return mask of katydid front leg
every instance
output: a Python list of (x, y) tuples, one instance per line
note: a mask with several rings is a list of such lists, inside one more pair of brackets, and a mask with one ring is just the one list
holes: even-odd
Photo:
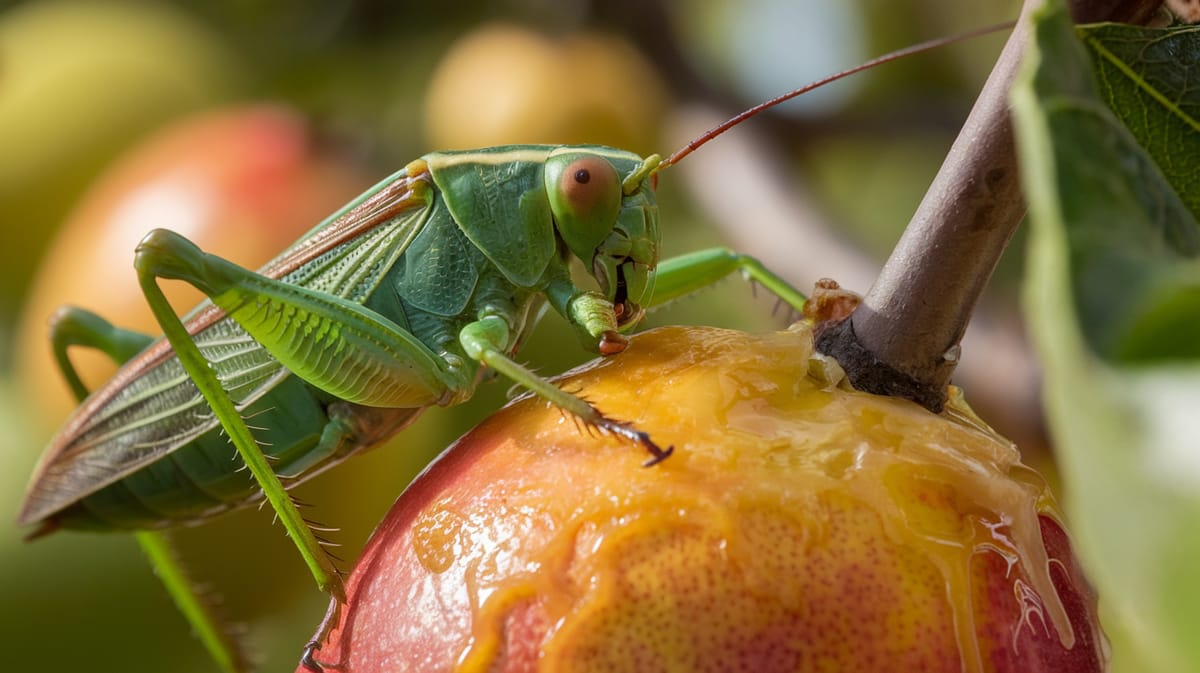
[[(175, 604), (195, 631), (202, 644), (222, 670), (231, 673), (240, 673), (249, 669), (243, 648), (233, 633), (213, 612), (175, 555), (173, 546), (165, 533), (154, 531), (137, 531), (135, 538), (149, 562)], [(68, 349), (74, 345), (98, 350), (107, 355), (118, 365), (122, 365), (155, 340), (149, 335), (116, 327), (96, 314), (76, 307), (64, 307), (55, 313), (51, 320), (51, 340), (56, 361), (79, 403), (90, 394), (69, 357)]]
[(658, 265), (652, 301), (649, 307), (659, 306), (707, 287), (736, 271), (740, 271), (753, 281), (765, 287), (798, 313), (802, 312), (807, 298), (784, 279), (768, 269), (758, 259), (724, 248), (711, 248), (664, 260)]
[(650, 466), (662, 461), (673, 453), (673, 445), (663, 449), (653, 442), (647, 433), (637, 430), (630, 424), (607, 417), (588, 402), (563, 390), (510, 358), (503, 351), (503, 345), (509, 343), (511, 328), (507, 321), (498, 315), (488, 315), (464, 327), (459, 334), (460, 341), (468, 356), (485, 364), (560, 408), (576, 416), (586, 424), (602, 431), (626, 438), (644, 447), (651, 454), (651, 458), (643, 464)]

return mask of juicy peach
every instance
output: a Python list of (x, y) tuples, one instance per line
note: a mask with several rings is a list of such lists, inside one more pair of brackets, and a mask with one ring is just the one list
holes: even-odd
[(517, 401), (466, 435), (404, 493), (371, 539), (348, 583), (349, 598), (316, 658), (346, 671), (629, 671), (997, 671), (1101, 672), (1107, 659), (1090, 589), (1075, 562), (1052, 497), (1041, 477), (1021, 464), (1015, 446), (994, 434), (957, 398), (938, 416), (907, 402), (853, 391), (841, 382), (837, 365), (812, 354), (811, 330), (799, 324), (787, 331), (759, 336), (708, 328), (665, 328), (639, 335), (625, 354), (588, 365), (560, 382), (610, 414), (675, 445), (675, 455), (651, 468), (641, 466), (647, 456), (624, 440), (595, 436), (537, 398)]

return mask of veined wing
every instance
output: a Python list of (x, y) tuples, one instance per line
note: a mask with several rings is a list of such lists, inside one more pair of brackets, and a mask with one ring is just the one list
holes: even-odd
[[(157, 341), (124, 366), (107, 384), (93, 393), (74, 413), (46, 451), (30, 483), (18, 522), (23, 525), (35, 523), (181, 447), (219, 424), (165, 340)], [(423, 227), (433, 203), (426, 173), (410, 175), (405, 169), (385, 180), (321, 224), (260, 270), (262, 274), (360, 302), (364, 302)], [(186, 327), (240, 409), (262, 397), (290, 373), (220, 309), (205, 301), (186, 318)]]

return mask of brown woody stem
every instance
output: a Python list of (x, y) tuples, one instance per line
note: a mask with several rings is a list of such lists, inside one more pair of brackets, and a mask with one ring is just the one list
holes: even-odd
[[(851, 318), (820, 330), (817, 349), (838, 359), (852, 382), (859, 389), (911, 399), (936, 412), (945, 404), (948, 383), (958, 360), (959, 344), (977, 301), (1025, 211), (1008, 108), (1008, 92), (1029, 38), (1029, 14), (1042, 0), (1026, 0), (1021, 17), (937, 176), (880, 274)], [(1071, 6), (1075, 18), (1091, 21), (1114, 18), (1141, 21), (1152, 16), (1159, 3), (1142, 0), (1079, 0)]]

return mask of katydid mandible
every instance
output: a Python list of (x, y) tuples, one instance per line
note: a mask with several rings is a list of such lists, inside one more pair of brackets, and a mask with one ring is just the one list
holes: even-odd
[[(79, 308), (61, 311), (52, 328), (53, 348), (64, 375), (82, 403), (47, 449), (29, 485), (17, 523), (40, 526), (35, 536), (61, 527), (100, 530), (150, 530), (199, 521), (264, 498), (272, 505), (322, 589), (341, 597), (340, 577), (283, 485), (295, 484), (400, 431), (427, 407), (454, 405), (470, 397), (486, 366), (604, 433), (624, 437), (645, 451), (650, 466), (672, 453), (630, 424), (613, 418), (514, 361), (516, 347), (548, 306), (573, 326), (583, 348), (609, 357), (621, 352), (647, 309), (697, 290), (739, 270), (800, 311), (805, 297), (752, 258), (721, 248), (660, 262), (658, 214), (653, 185), (656, 173), (724, 130), (724, 124), (665, 161), (600, 146), (512, 146), (425, 155), (384, 180), (316, 227), (256, 273), (204, 252), (176, 233), (156, 229), (138, 245), (134, 263), (144, 294), (165, 334), (162, 340), (120, 329)], [(67, 356), (69, 346), (95, 347), (124, 365), (109, 383), (88, 395)], [(209, 298), (181, 321), (157, 286), (163, 278), (184, 280)], [(580, 261), (601, 290), (580, 289), (570, 278), (570, 264)], [(941, 39), (877, 59), (829, 80), (895, 57), (947, 43)], [(809, 89), (811, 85), (739, 115), (731, 124)], [(238, 670), (231, 656), (217, 655), (225, 669)], [(230, 441), (241, 459), (230, 462)]]

